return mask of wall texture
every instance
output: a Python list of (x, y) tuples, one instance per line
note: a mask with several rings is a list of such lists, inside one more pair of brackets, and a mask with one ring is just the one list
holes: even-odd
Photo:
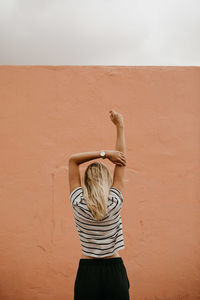
[[(200, 300), (200, 253), (199, 249), (200, 223), (199, 183), (200, 139), (200, 67), (137, 67), (115, 66), (0, 66), (0, 95), (1, 99), (0, 126), (1, 147), (0, 166), (0, 196), (1, 200), (0, 231), (0, 300), (73, 300), (74, 282), (81, 252), (80, 244), (74, 221), (69, 198), (68, 175), (68, 156), (75, 152), (114, 149), (116, 136), (115, 128), (109, 117), (109, 110), (113, 109), (123, 114), (124, 118), (127, 155), (126, 182), (123, 207), (121, 212), (125, 242), (125, 249), (119, 252), (125, 263), (130, 281), (130, 300)], [(110, 161), (104, 161), (112, 173), (114, 166)], [(81, 165), (81, 176), (90, 162)]]

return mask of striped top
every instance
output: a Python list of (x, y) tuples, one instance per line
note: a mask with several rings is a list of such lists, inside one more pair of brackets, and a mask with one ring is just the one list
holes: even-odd
[(70, 195), (70, 199), (74, 214), (74, 220), (79, 236), (83, 255), (100, 258), (113, 255), (117, 251), (125, 248), (123, 236), (122, 226), (122, 222), (121, 218), (120, 213), (122, 206), (123, 201), (123, 197), (121, 193), (117, 188), (111, 187), (108, 199), (108, 212), (101, 221), (95, 220), (85, 201), (83, 197), (83, 191), (81, 186), (73, 190)]

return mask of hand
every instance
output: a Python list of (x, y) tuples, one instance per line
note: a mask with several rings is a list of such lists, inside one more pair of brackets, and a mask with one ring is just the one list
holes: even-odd
[(126, 165), (126, 161), (125, 154), (122, 152), (115, 150), (111, 151), (107, 151), (106, 153), (106, 156), (109, 160), (117, 165), (121, 166), (125, 166)]
[(110, 117), (113, 123), (118, 127), (123, 127), (124, 125), (123, 118), (122, 114), (120, 114), (113, 110), (110, 110), (109, 113), (110, 113)]

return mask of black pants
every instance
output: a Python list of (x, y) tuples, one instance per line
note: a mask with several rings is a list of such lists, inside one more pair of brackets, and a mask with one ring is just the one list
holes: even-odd
[(129, 291), (130, 285), (125, 266), (121, 257), (116, 257), (112, 258), (102, 259), (103, 258), (86, 259), (82, 258), (80, 259), (75, 281), (74, 288), (74, 300), (129, 300)]

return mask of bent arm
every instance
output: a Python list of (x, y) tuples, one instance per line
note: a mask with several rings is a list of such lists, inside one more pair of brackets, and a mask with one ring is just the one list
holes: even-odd
[[(88, 152), (76, 153), (71, 155), (69, 159), (69, 160), (73, 160), (74, 162), (78, 164), (78, 165), (83, 163), (94, 159), (101, 158), (100, 153), (101, 149), (100, 151)], [(104, 151), (106, 152), (105, 149)]]
[(96, 151), (94, 152), (88, 152), (78, 153), (72, 154), (69, 158), (69, 178), (70, 194), (76, 188), (81, 186), (81, 178), (80, 174), (79, 167), (80, 164), (93, 159), (101, 157), (100, 156), (100, 151)]

